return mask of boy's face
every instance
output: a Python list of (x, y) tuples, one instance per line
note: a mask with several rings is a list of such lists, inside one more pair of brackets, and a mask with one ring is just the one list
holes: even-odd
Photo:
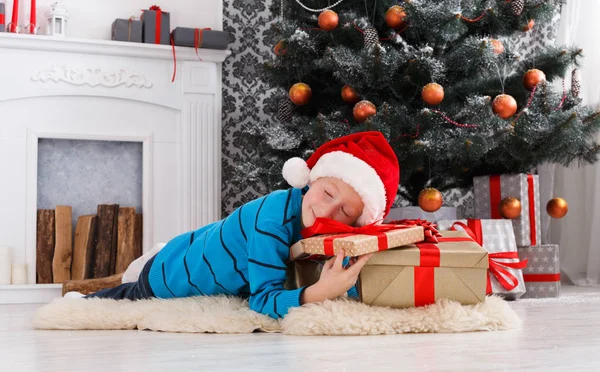
[(364, 204), (361, 198), (355, 190), (349, 185), (343, 181), (336, 178), (328, 177), (324, 177), (318, 179), (310, 185), (310, 188), (304, 196), (302, 202), (302, 222), (304, 227), (312, 226), (317, 217), (323, 217), (335, 220), (350, 225), (354, 225), (363, 212)]

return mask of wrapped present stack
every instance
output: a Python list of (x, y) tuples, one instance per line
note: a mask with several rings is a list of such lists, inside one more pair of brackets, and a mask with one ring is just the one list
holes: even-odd
[[(503, 218), (510, 218), (514, 232), (518, 255), (522, 261), (528, 260), (528, 265), (523, 270), (523, 279), (525, 283), (525, 293), (522, 298), (535, 297), (558, 297), (560, 293), (560, 267), (557, 245), (541, 245), (541, 215), (539, 189), (539, 179), (537, 175), (525, 174), (513, 174), (511, 175), (498, 175), (474, 177), (473, 181), (475, 200), (475, 217), (481, 220), (482, 225), (488, 220), (499, 220)], [(509, 198), (517, 198), (520, 205), (520, 212), (514, 213), (514, 200)], [(544, 265), (537, 264), (543, 260)], [(542, 287), (549, 290), (540, 291)], [(485, 248), (485, 232), (483, 235)], [(542, 275), (532, 276), (538, 273)]]
[(465, 304), (474, 304), (484, 300), (487, 286), (488, 253), (464, 231), (448, 231), (438, 232), (433, 224), (420, 220), (405, 220), (387, 224), (366, 226), (355, 228), (331, 220), (317, 219), (314, 225), (302, 232), (305, 238), (290, 247), (290, 275), (285, 287), (294, 288), (314, 284), (319, 278), (323, 260), (335, 255), (341, 249), (347, 257), (375, 253), (362, 269), (356, 289), (362, 302), (372, 305), (399, 308), (432, 304), (438, 299), (447, 298)]
[(526, 291), (522, 269), (526, 267), (528, 260), (519, 260), (512, 222), (508, 220), (484, 220), (470, 219), (468, 220), (444, 220), (438, 221), (438, 229), (443, 230), (463, 230), (488, 252), (489, 262), (489, 269), (486, 290), (487, 294), (497, 294), (509, 300), (515, 300), (524, 295)]

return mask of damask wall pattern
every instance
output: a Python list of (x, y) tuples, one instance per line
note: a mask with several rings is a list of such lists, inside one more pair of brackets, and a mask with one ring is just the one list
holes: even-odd
[[(224, 2), (223, 29), (230, 33), (230, 48), (233, 54), (223, 63), (222, 160), (222, 212), (223, 218), (244, 203), (269, 192), (265, 185), (258, 182), (232, 182), (235, 165), (256, 158), (259, 144), (249, 135), (256, 126), (271, 124), (275, 114), (275, 90), (267, 88), (262, 79), (258, 66), (272, 56), (272, 46), (276, 43), (270, 30), (270, 25), (280, 16), (269, 11), (272, 2), (281, 0), (234, 0)], [(520, 53), (523, 58), (556, 40), (560, 15), (558, 12), (553, 19), (546, 27), (535, 26), (531, 32), (515, 35), (508, 40)], [(473, 216), (474, 200), (472, 191), (454, 189), (444, 193), (445, 204), (458, 207), (460, 215), (467, 217)], [(293, 0), (283, 0), (284, 7), (301, 7)], [(398, 197), (394, 206), (408, 205), (407, 201)]]

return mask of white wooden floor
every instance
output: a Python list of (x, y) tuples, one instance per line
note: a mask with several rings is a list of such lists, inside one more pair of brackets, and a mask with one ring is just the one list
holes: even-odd
[(203, 371), (224, 370), (249, 371), (350, 371), (354, 370), (435, 371), (518, 371), (529, 370), (552, 371), (600, 371), (600, 289), (564, 287), (561, 299), (520, 300), (511, 304), (524, 321), (524, 328), (516, 331), (458, 334), (413, 334), (393, 336), (353, 337), (300, 337), (260, 333), (240, 335), (171, 334), (146, 331), (39, 331), (31, 329), (30, 320), (39, 305), (0, 305), (0, 371), (74, 371), (89, 372), (189, 370)]

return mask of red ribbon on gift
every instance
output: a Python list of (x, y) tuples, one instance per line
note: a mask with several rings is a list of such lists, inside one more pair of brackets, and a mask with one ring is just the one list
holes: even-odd
[[(440, 267), (440, 250), (436, 243), (429, 242), (415, 243), (420, 252), (420, 265), (414, 267), (414, 306), (423, 306), (435, 303), (435, 267)], [(469, 242), (473, 241), (470, 237), (437, 237), (437, 243), (450, 242)]]
[(0, 14), (0, 25), (5, 25), (5, 14)]
[(305, 239), (315, 235), (326, 234), (342, 234), (324, 238), (324, 255), (330, 256), (334, 256), (334, 250), (333, 243), (335, 239), (342, 238), (358, 234), (371, 235), (375, 235), (378, 240), (378, 251), (387, 249), (387, 237), (384, 233), (388, 231), (408, 228), (414, 226), (391, 224), (379, 224), (380, 220), (367, 225), (358, 227), (354, 227), (332, 219), (324, 218), (317, 218), (312, 226), (302, 229), (301, 234)]
[(203, 31), (206, 30), (211, 30), (211, 28), (206, 28), (200, 29), (196, 28), (195, 30), (194, 41), (194, 45), (196, 54), (201, 62), (202, 60), (199, 56), (198, 52), (198, 48), (201, 47), (203, 38)]
[(162, 15), (162, 11), (160, 7), (156, 5), (154, 5), (149, 8), (149, 10), (157, 12), (156, 13), (156, 17), (155, 38), (155, 44), (160, 44), (161, 38)]
[[(489, 177), (490, 198), (491, 216), (492, 219), (501, 219), (499, 208), (501, 200), (501, 190), (500, 175), (493, 175)], [(535, 199), (534, 179), (533, 175), (529, 174), (527, 175), (528, 187), (529, 213), (530, 233), (530, 238), (532, 246), (537, 244), (535, 206)]]
[(436, 230), (437, 225), (426, 220), (416, 219), (404, 219), (402, 220), (394, 220), (387, 223), (392, 224), (404, 225), (412, 227), (416, 226), (420, 226), (424, 228), (425, 241), (429, 242), (438, 243), (438, 238), (442, 236), (437, 229)]
[(525, 283), (526, 282), (555, 282), (560, 281), (560, 273), (556, 274), (525, 274), (523, 275)]
[[(519, 259), (518, 253), (516, 251), (512, 252), (508, 252), (488, 253), (489, 265), (489, 271), (507, 291), (509, 291), (517, 287), (519, 283), (517, 277), (510, 273), (506, 268), (523, 269), (527, 266), (528, 261), (527, 259), (515, 262), (502, 262), (498, 260), (507, 259)], [(461, 226), (469, 236), (475, 240), (479, 245), (483, 246), (483, 237), (481, 220), (477, 219), (467, 219), (467, 225), (461, 222), (455, 222), (452, 226), (451, 230), (456, 230), (456, 225)], [(486, 294), (492, 294), (491, 280), (489, 275), (487, 276)]]

